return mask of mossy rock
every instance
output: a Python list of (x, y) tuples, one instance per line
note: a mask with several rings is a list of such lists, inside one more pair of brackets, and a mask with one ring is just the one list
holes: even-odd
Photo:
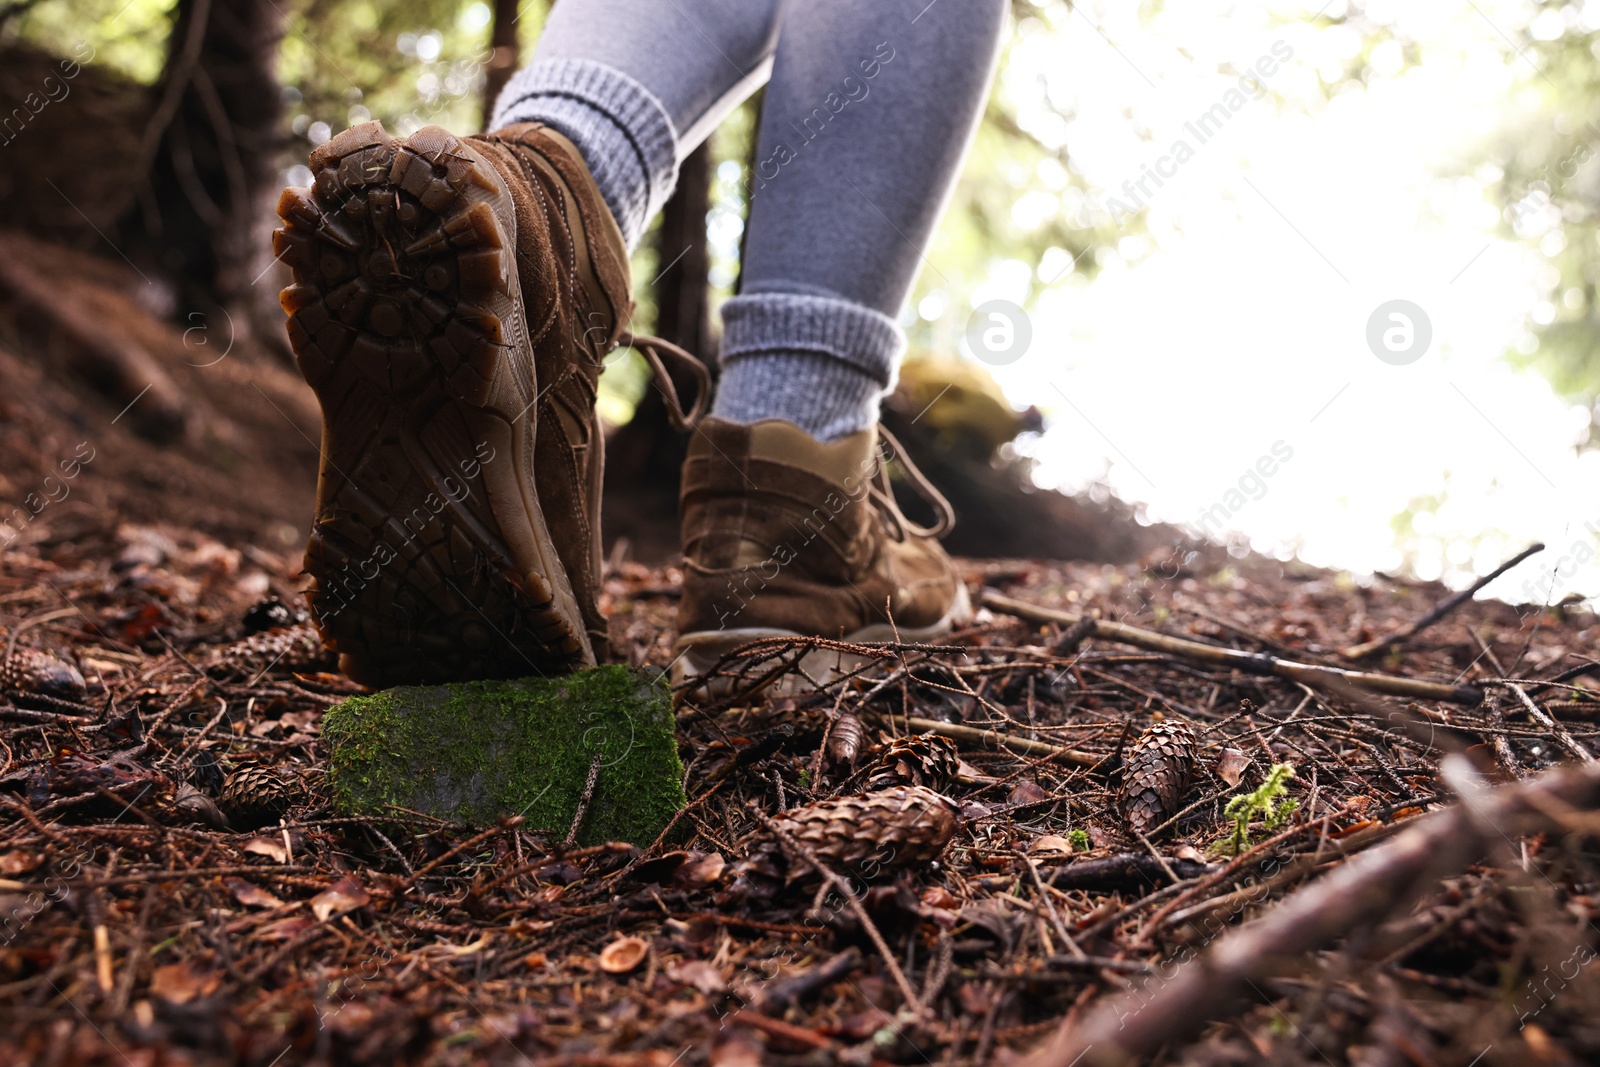
[(327, 710), (322, 723), (334, 807), (349, 815), (384, 815), (396, 806), (471, 825), (489, 825), (502, 815), (523, 815), (527, 826), (564, 836), (571, 826), (595, 752), (602, 754), (596, 788), (577, 840), (583, 845), (615, 840), (649, 845), (686, 802), (667, 683), (623, 666), (605, 666), (562, 677), (401, 687), (347, 700)]

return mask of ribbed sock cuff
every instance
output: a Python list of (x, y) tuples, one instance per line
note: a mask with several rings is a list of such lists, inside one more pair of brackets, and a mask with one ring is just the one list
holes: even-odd
[(808, 295), (766, 293), (737, 296), (723, 305), (724, 330), (720, 359), (722, 370), (713, 414), (730, 421), (747, 423), (769, 418), (785, 418), (821, 441), (828, 441), (875, 425), (882, 396), (893, 387), (905, 340), (900, 329), (890, 317), (864, 306), (837, 299)]
[(591, 60), (540, 60), (514, 74), (496, 101), (490, 130), (519, 122), (540, 121), (554, 128), (576, 144), (631, 249), (636, 245), (651, 217), (670, 196), (677, 178), (677, 134), (662, 103), (638, 81), (616, 69)]

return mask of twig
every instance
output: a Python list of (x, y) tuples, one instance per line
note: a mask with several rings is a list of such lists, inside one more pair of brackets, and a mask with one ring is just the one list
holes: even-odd
[(560, 847), (560, 851), (564, 852), (574, 847), (578, 833), (586, 816), (594, 794), (603, 753), (597, 750), (592, 757), (583, 789), (568, 832)]
[(1039, 874), (1036, 862), (1030, 857), (1024, 857), (1025, 862), (1032, 880), (1057, 932), (1073, 956), (1081, 959), (1086, 958), (1086, 954), (1069, 932)]
[(524, 823), (521, 815), (502, 818), (496, 826), (485, 830), (459, 843), (422, 867), (404, 881), (409, 885), (460, 854), (476, 847), (484, 841), (500, 833), (514, 829)]
[(1541, 542), (1536, 542), (1467, 587), (1441, 602), (1433, 609), (1409, 624), (1381, 638), (1345, 648), (1339, 654), (1346, 659), (1357, 660), (1387, 648), (1404, 642), (1445, 617), (1470, 599), (1480, 590), (1511, 569), (1530, 557), (1544, 550), (1546, 546)]
[(850, 946), (826, 962), (801, 973), (778, 978), (766, 983), (754, 994), (752, 1006), (762, 1013), (781, 1014), (792, 1004), (851, 973), (861, 962), (861, 955), (856, 947)]
[(1596, 763), (1595, 756), (1584, 747), (1557, 721), (1537, 705), (1520, 685), (1509, 683), (1505, 686), (1514, 693), (1536, 721), (1552, 732), (1564, 747), (1581, 761), (1587, 763)]
[[(1102, 762), (1102, 758), (1081, 751), (1017, 737), (997, 731), (917, 717), (898, 718), (910, 730), (933, 733), (956, 740), (994, 747), (1001, 747), (1020, 754), (1049, 757), (1067, 763), (1088, 767), (1095, 766)], [(892, 714), (869, 711), (862, 711), (864, 717), (886, 721), (892, 725), (897, 719)]]
[[(1095, 619), (1093, 635), (1103, 639), (1206, 662), (1229, 665), (1246, 673), (1283, 677), (1310, 685), (1329, 687), (1337, 683), (1381, 693), (1471, 705), (1480, 704), (1484, 694), (1476, 688), (1298, 662), (1263, 653), (1252, 653), (1171, 636), (1113, 621)], [(1084, 617), (1020, 601), (987, 591), (982, 598), (983, 605), (1031, 621), (1074, 625)]]
[(1094, 619), (1087, 617), (1081, 617), (1079, 621), (1066, 629), (1058, 640), (1051, 648), (1051, 653), (1056, 656), (1063, 657), (1073, 654), (1079, 646), (1094, 630)]
[[(1054, 1038), (1023, 1061), (1025, 1067), (1144, 1063), (1162, 1047), (1225, 1015), (1231, 1005), (1279, 961), (1308, 954), (1357, 928), (1375, 924), (1443, 876), (1477, 859), (1494, 836), (1559, 831), (1563, 826), (1544, 809), (1590, 808), (1600, 801), (1600, 764), (1585, 764), (1504, 788), (1423, 818), (1387, 844), (1363, 853), (1286, 899), (1261, 918), (1218, 940), (1200, 957), (1154, 991), (1136, 990), (1104, 1004), (1080, 1025), (1059, 1028)], [(1453, 774), (1476, 775), (1464, 756), (1447, 756)]]

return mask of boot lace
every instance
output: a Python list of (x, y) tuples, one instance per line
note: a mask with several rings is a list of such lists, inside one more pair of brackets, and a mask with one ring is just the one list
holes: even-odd
[[(666, 403), (669, 420), (676, 429), (682, 432), (692, 431), (703, 418), (709, 405), (711, 387), (710, 372), (699, 359), (684, 349), (662, 338), (623, 331), (618, 337), (618, 344), (638, 351), (650, 366), (654, 382)], [(693, 405), (686, 414), (683, 408), (676, 387), (663, 360), (663, 356), (668, 357), (681, 368), (689, 371), (696, 380), (696, 394)]]
[(887, 463), (880, 458), (875, 475), (876, 484), (869, 487), (869, 492), (879, 512), (898, 540), (904, 541), (907, 535), (922, 538), (940, 538), (952, 530), (956, 521), (953, 507), (912, 461), (898, 439), (885, 427), (880, 424), (878, 428), (879, 435), (891, 446), (894, 457), (898, 462), (915, 492), (935, 509), (938, 519), (932, 527), (924, 527), (909, 520), (901, 510), (894, 496), (888, 476)]

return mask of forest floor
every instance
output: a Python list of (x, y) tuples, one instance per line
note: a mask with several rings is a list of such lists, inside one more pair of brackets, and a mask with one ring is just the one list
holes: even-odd
[[(1006, 1062), (1113, 997), (1159, 993), (1187, 956), (1453, 802), (1438, 765), (1449, 734), (1491, 778), (1528, 778), (1599, 744), (1600, 693), (1579, 685), (1600, 631), (1592, 614), (1473, 600), (1367, 668), (1486, 689), (1483, 705), (1312, 690), (1292, 681), (1135, 649), (986, 611), (943, 650), (897, 651), (816, 699), (683, 700), (678, 713), (689, 803), (677, 844), (562, 849), (558, 837), (517, 826), (458, 827), (402, 812), (378, 820), (337, 817), (320, 791), (319, 721), (325, 708), (359, 689), (334, 672), (290, 607), (298, 582), (295, 554), (173, 527), (83, 522), (0, 555), (0, 605), (8, 649), (40, 648), (80, 668), (87, 690), (66, 699), (13, 674), (0, 709), (0, 1062), (65, 1064), (532, 1063), (687, 1065)], [(1428, 884), (1415, 904), (1320, 951), (1279, 960), (1243, 1005), (1167, 1047), (1161, 1063), (1593, 1063), (1600, 1054), (1600, 987), (1590, 961), (1600, 856), (1579, 835), (1522, 837), (1489, 859)], [(1338, 649), (1399, 628), (1448, 595), (1439, 585), (1345, 575), (1178, 545), (1135, 565), (963, 562), (969, 586), (1228, 647), (1338, 664)], [(961, 808), (960, 828), (937, 862), (885, 870), (851, 902), (802, 878), (769, 899), (729, 890), (766, 817), (861, 789), (906, 715), (968, 728), (956, 776), (936, 782)], [(1126, 827), (1117, 795), (1134, 739), (1155, 721), (1192, 725), (1199, 756), (1172, 816), (1138, 839)], [(605, 588), (618, 654), (638, 664), (667, 664), (679, 573), (618, 561)], [(1294, 767), (1277, 815), (1227, 816), (1228, 798), (1257, 789), (1279, 763)], [(269, 786), (268, 802), (219, 829), (219, 788), (254, 775)], [(939, 779), (940, 760), (913, 742), (899, 769)], [(1494, 681), (1523, 678), (1543, 722)], [(1396, 724), (1438, 723), (1438, 738)]]
[[(1590, 966), (1600, 889), (1592, 816), (1540, 802), (1559, 833), (1518, 830), (1373, 905), (1370, 885), (1347, 899), (1365, 910), (1291, 951), (1243, 954), (1251, 986), (1231, 1008), (1174, 1003), (1200, 962), (1326, 885), (1451, 814), (1465, 779), (1444, 758), (1461, 750), (1484, 778), (1510, 790), (1600, 747), (1595, 616), (1570, 605), (1536, 609), (1471, 600), (1396, 648), (1351, 661), (1341, 651), (1417, 621), (1449, 595), (1440, 585), (1347, 575), (1176, 542), (1124, 564), (961, 561), (969, 589), (1226, 648), (1475, 688), (1483, 702), (1401, 697), (1256, 673), (1265, 660), (1223, 665), (991, 609), (941, 646), (884, 648), (864, 671), (807, 700), (760, 691), (715, 702), (684, 695), (677, 714), (689, 805), (670, 844), (576, 848), (524, 826), (460, 827), (399, 811), (381, 819), (342, 818), (327, 805), (320, 775), (322, 712), (360, 689), (337, 674), (299, 616), (299, 550), (317, 459), (315, 404), (302, 382), (226, 322), (174, 328), (148, 313), (133, 273), (83, 254), (0, 233), (0, 500), (16, 501), (0, 540), (0, 1064), (521, 1064), (1008, 1063), (1069, 1023), (1088, 1027), (1107, 1004), (1129, 1034), (1172, 1023), (1157, 1063), (1447, 1065), (1600, 1062), (1600, 981)], [(878, 862), (872, 883), (822, 884), (791, 857), (789, 887), (770, 879), (769, 818), (797, 820), (846, 795), (890, 796), (894, 776), (939, 788), (959, 810), (934, 862)], [(616, 552), (604, 588), (618, 656), (641, 666), (669, 663), (680, 574)], [(1171, 760), (1142, 772), (1177, 792), (1141, 836), (1130, 831), (1121, 794), (1155, 724)], [(871, 827), (824, 818), (814, 848)], [(1242, 812), (1229, 800), (1255, 792), (1264, 804)]]

